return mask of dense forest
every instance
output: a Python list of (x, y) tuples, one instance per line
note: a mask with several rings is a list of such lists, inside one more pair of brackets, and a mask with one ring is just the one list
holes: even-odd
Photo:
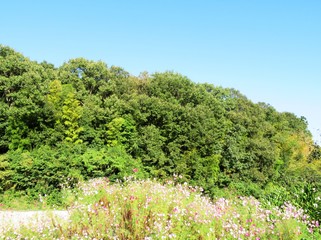
[(279, 191), (289, 192), (293, 188), (299, 186), (319, 186), (321, 177), (321, 148), (313, 142), (311, 134), (307, 128), (307, 120), (288, 112), (279, 112), (267, 103), (254, 103), (235, 89), (225, 88), (205, 83), (194, 83), (186, 77), (174, 72), (155, 73), (151, 74), (145, 72), (135, 77), (120, 67), (108, 66), (103, 62), (86, 60), (82, 58), (72, 59), (58, 68), (47, 62), (39, 63), (31, 60), (7, 46), (0, 45), (0, 193), (13, 192), (37, 197), (41, 194), (59, 195), (59, 190), (67, 184), (71, 186), (79, 181), (99, 177), (107, 177), (112, 181), (131, 175), (141, 178), (154, 178), (162, 180), (179, 176), (179, 181), (202, 187), (209, 196), (213, 196), (221, 189), (233, 189), (240, 194), (259, 197), (263, 193)]

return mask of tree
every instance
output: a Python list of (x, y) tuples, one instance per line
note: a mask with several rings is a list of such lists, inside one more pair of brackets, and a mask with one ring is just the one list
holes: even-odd
[(79, 119), (81, 118), (82, 112), (82, 108), (79, 103), (79, 102), (76, 98), (75, 100), (75, 95), (73, 92), (69, 92), (66, 97), (66, 98), (62, 107), (62, 117), (61, 115), (62, 123), (66, 129), (64, 130), (65, 136), (65, 141), (77, 144), (78, 143), (82, 143), (82, 141), (79, 137), (79, 134), (84, 130), (83, 127), (79, 127)]
[(1, 45), (0, 48), (0, 108), (0, 130), (2, 140), (1, 147), (4, 151), (9, 148), (13, 149), (18, 148), (32, 148), (43, 141), (45, 137), (42, 133), (43, 127), (43, 123), (47, 117), (43, 109), (45, 102), (45, 97), (47, 90), (47, 83), (53, 75), (52, 70), (43, 68), (43, 66), (29, 60), (29, 59), (9, 48)]

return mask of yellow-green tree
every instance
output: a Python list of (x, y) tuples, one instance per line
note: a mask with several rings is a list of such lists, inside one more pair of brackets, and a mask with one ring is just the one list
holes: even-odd
[(55, 130), (63, 132), (64, 140), (68, 142), (76, 143), (80, 143), (83, 141), (79, 138), (79, 134), (84, 130), (80, 126), (79, 121), (83, 113), (83, 109), (80, 105), (79, 99), (78, 101), (75, 96), (75, 91), (71, 85), (67, 84), (63, 85), (59, 80), (55, 80), (50, 84), (49, 93), (47, 99), (47, 104), (52, 112), (55, 120)]
[(67, 95), (62, 108), (62, 124), (64, 125), (65, 129), (64, 131), (65, 135), (65, 139), (67, 142), (78, 143), (82, 143), (82, 139), (79, 139), (79, 135), (83, 130), (83, 129), (79, 124), (79, 119), (81, 118), (82, 114), (82, 108), (79, 102), (76, 98), (75, 100), (75, 95), (73, 92), (69, 92)]

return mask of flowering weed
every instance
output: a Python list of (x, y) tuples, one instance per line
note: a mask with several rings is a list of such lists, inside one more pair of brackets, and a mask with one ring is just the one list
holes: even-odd
[(5, 232), (4, 236), (8, 238), (22, 239), (26, 238), (45, 239), (51, 238), (56, 239), (192, 239), (314, 239), (320, 238), (319, 223), (315, 221), (310, 221), (309, 216), (305, 215), (303, 210), (297, 208), (289, 203), (285, 203), (282, 207), (276, 207), (269, 209), (264, 208), (259, 201), (252, 197), (241, 197), (229, 199), (221, 198), (212, 200), (202, 195), (202, 189), (184, 184), (177, 184), (170, 182), (164, 184), (151, 180), (130, 180), (120, 183), (112, 184), (105, 178), (100, 178), (79, 185), (79, 191), (74, 193), (74, 201), (69, 210), (71, 214), (68, 223), (59, 224), (55, 221), (43, 227), (24, 229)]

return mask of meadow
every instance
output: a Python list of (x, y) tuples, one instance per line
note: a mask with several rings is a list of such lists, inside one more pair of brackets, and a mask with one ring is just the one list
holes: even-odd
[[(155, 180), (137, 180), (133, 177), (128, 177), (124, 180), (112, 183), (106, 178), (98, 178), (78, 184), (77, 188), (64, 188), (63, 193), (63, 200), (71, 217), (67, 220), (57, 221), (57, 219), (50, 221), (40, 221), (36, 224), (7, 228), (2, 233), (2, 239), (142, 239), (146, 240), (155, 239), (253, 239), (257, 240), (268, 239), (321, 239), (319, 222), (311, 219), (304, 211), (287, 202), (279, 207), (263, 203), (252, 197), (235, 196), (230, 198), (222, 197), (211, 199), (205, 196), (202, 188), (190, 186), (186, 183), (180, 184), (174, 179), (161, 183)], [(43, 202), (47, 200), (42, 198)]]

